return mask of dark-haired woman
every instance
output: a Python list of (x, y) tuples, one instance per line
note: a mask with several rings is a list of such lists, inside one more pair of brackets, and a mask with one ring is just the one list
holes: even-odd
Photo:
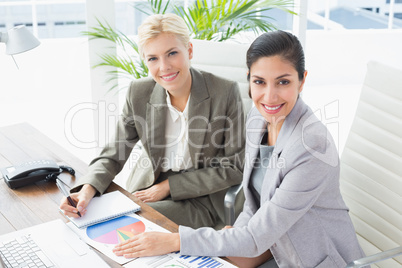
[(253, 42), (247, 53), (247, 65), (249, 70), (250, 94), (255, 105), (248, 115), (246, 126), (246, 164), (243, 174), (243, 186), (246, 200), (242, 212), (237, 219), (233, 227), (229, 226), (219, 231), (208, 228), (194, 229), (180, 225), (178, 234), (143, 233), (115, 247), (115, 254), (130, 257), (156, 255), (178, 250), (184, 255), (228, 256), (241, 267), (326, 267), (345, 267), (347, 263), (364, 255), (360, 247), (346, 206), (340, 193), (339, 184), (339, 158), (333, 139), (325, 127), (298, 95), (303, 89), (307, 73), (304, 66), (304, 53), (299, 41), (294, 35), (283, 31), (264, 33)]

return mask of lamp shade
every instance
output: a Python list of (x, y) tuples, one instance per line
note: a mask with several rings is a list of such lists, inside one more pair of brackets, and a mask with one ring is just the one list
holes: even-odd
[(40, 42), (24, 25), (20, 25), (10, 29), (7, 33), (3, 33), (1, 36), (1, 42), (5, 42), (6, 46), (6, 54), (12, 55), (24, 52), (32, 49), (38, 46)]

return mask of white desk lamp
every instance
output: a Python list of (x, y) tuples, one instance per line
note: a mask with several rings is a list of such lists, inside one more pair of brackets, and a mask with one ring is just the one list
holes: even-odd
[(6, 54), (13, 55), (21, 53), (32, 49), (38, 46), (40, 42), (24, 25), (20, 25), (10, 29), (6, 32), (0, 34), (0, 42), (6, 43)]
[[(14, 55), (25, 52), (39, 46), (40, 42), (24, 25), (20, 25), (10, 29), (6, 32), (0, 33), (0, 43), (5, 43), (6, 47), (6, 54), (13, 56)], [(16, 63), (17, 67), (18, 69), (18, 65)], [(13, 57), (14, 63), (15, 61)]]

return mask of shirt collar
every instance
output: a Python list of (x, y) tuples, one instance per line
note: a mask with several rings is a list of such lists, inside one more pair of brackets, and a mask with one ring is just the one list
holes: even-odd
[(188, 105), (190, 100), (191, 94), (190, 92), (190, 94), (186, 104), (185, 108), (183, 112), (178, 111), (171, 103), (170, 95), (169, 94), (167, 90), (166, 91), (166, 99), (167, 105), (169, 109), (169, 113), (174, 123), (180, 116), (181, 113), (185, 118), (188, 118)]

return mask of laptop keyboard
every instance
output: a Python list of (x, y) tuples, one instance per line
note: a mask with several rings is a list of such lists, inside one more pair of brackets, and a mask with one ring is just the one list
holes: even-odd
[(32, 239), (29, 235), (6, 241), (0, 242), (0, 255), (4, 262), (7, 268), (29, 268), (38, 267), (42, 268), (55, 267), (53, 263), (50, 260)]

